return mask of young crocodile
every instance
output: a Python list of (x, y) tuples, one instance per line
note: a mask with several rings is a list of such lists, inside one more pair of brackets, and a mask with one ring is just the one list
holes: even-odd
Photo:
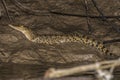
[(107, 50), (109, 49), (105, 48), (103, 44), (93, 39), (89, 38), (88, 37), (83, 35), (79, 33), (70, 34), (58, 35), (45, 35), (37, 36), (34, 34), (33, 33), (31, 30), (23, 26), (17, 26), (9, 25), (10, 27), (21, 32), (25, 35), (27, 39), (35, 43), (39, 43), (51, 45), (54, 44), (59, 44), (67, 42), (80, 42), (84, 44), (89, 45), (96, 48), (98, 50), (103, 53), (107, 55), (111, 55), (111, 53)]

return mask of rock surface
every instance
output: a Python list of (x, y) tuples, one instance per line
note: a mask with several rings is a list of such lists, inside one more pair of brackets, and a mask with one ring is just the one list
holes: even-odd
[[(19, 25), (23, 25), (26, 27), (31, 29), (36, 35), (53, 34), (60, 35), (58, 34), (70, 33), (75, 31), (79, 31), (84, 34), (99, 41), (106, 41), (106, 42), (105, 46), (114, 54), (118, 57), (120, 57), (120, 19), (119, 21), (120, 15), (120, 1), (118, 0), (85, 0), (88, 2), (85, 4), (84, 0), (30, 0), (3, 0), (6, 4), (7, 9), (6, 11), (2, 2), (0, 2), (0, 63), (1, 61), (0, 68), (0, 80), (17, 80), (21, 79), (28, 80), (37, 80), (38, 77), (43, 76), (44, 72), (50, 67), (63, 68), (71, 67), (85, 64), (89, 64), (97, 61), (106, 60), (101, 52), (97, 51), (94, 47), (87, 46), (81, 43), (66, 43), (58, 45), (49, 45), (39, 44), (33, 43), (26, 39), (24, 35), (21, 33), (15, 30), (11, 29), (8, 25), (9, 24)], [(119, 78), (119, 72), (120, 70), (114, 72), (118, 75), (118, 80)], [(91, 78), (87, 78), (83, 78), (83, 80), (91, 80)], [(94, 73), (90, 73), (88, 74), (92, 74)], [(86, 76), (88, 77), (88, 75), (84, 75)], [(109, 56), (106, 57), (109, 58)], [(113, 41), (108, 41), (111, 40)]]

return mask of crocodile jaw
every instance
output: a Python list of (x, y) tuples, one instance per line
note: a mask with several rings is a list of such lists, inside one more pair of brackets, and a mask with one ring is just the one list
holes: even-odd
[(27, 39), (31, 41), (34, 37), (33, 33), (31, 32), (33, 31), (28, 30), (28, 29), (22, 26), (17, 27), (9, 24), (10, 27), (18, 31), (19, 31), (24, 34)]

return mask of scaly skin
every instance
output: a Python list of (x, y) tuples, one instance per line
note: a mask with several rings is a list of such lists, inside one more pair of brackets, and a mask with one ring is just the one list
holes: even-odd
[(59, 44), (67, 42), (80, 42), (84, 44), (89, 45), (93, 47), (94, 47), (101, 52), (106, 54), (109, 55), (110, 54), (107, 48), (105, 48), (103, 44), (98, 42), (98, 41), (91, 39), (86, 36), (83, 35), (79, 33), (70, 34), (60, 35), (50, 35), (52, 36), (48, 35), (49, 36), (45, 35), (39, 36), (35, 36), (31, 30), (26, 28), (22, 26), (17, 26), (9, 25), (10, 27), (21, 32), (25, 35), (27, 39), (35, 43), (39, 43), (51, 45), (54, 44)]

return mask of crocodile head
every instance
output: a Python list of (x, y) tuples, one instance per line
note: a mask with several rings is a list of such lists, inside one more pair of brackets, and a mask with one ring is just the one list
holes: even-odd
[(17, 27), (9, 24), (10, 27), (23, 33), (25, 33), (25, 32), (29, 30), (23, 26), (17, 26)]
[(27, 28), (23, 26), (14, 26), (9, 24), (10, 27), (16, 30), (21, 32), (25, 35), (27, 39), (32, 40), (35, 36), (30, 29)]

